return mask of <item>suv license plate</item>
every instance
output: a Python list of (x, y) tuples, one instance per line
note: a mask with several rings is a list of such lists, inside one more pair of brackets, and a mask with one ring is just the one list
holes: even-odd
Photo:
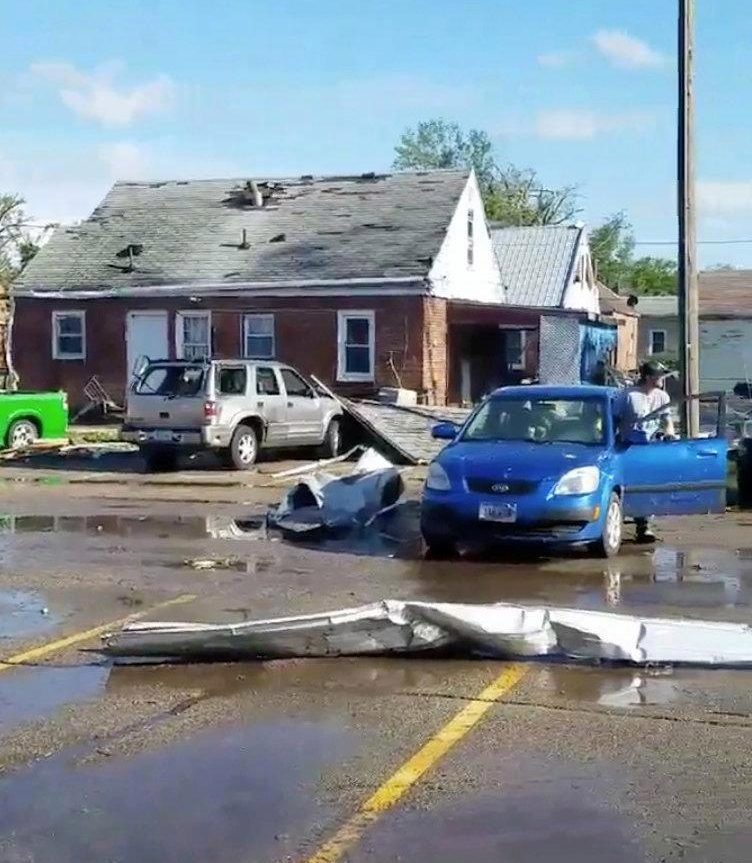
[(173, 438), (173, 434), (171, 430), (159, 430), (154, 433), (154, 439), (158, 441), (172, 442)]
[(501, 523), (515, 523), (517, 516), (517, 509), (516, 504), (489, 504), (481, 503), (479, 507), (479, 520), (496, 522)]

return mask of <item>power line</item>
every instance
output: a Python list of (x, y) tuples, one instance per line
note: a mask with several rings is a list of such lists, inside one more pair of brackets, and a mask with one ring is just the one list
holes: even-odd
[[(720, 245), (743, 244), (748, 244), (752, 243), (752, 239), (731, 239), (729, 240), (698, 240), (696, 244), (707, 245)], [(635, 241), (633, 245), (640, 246), (648, 245), (655, 246), (677, 246), (677, 240), (646, 241), (642, 240), (640, 241)]]

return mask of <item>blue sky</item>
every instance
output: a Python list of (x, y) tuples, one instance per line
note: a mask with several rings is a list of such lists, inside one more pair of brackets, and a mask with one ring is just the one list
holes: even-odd
[[(675, 0), (528, 0), (453, 0), (265, 0), (103, 0), (81, 3), (47, 0), (1, 1), (5, 47), (0, 59), (0, 190), (24, 194), (35, 219), (68, 221), (86, 217), (115, 179), (287, 175), (388, 169), (399, 132), (420, 120), (438, 116), (489, 131), (501, 160), (536, 169), (546, 186), (577, 184), (582, 194), (583, 218), (589, 225), (622, 208), (628, 213), (640, 242), (675, 238)], [(752, 15), (741, 0), (698, 0), (697, 31), (698, 168), (701, 241), (752, 239), (752, 167), (750, 153), (752, 54)], [(701, 245), (701, 262), (752, 266), (752, 244)], [(640, 252), (672, 254), (673, 247), (640, 246)]]

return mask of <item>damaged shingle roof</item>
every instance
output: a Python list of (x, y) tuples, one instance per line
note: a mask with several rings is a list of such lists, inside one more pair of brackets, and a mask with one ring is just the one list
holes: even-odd
[[(468, 178), (468, 171), (435, 171), (379, 175), (265, 180), (255, 179), (266, 204), (254, 208), (246, 179), (174, 181), (159, 183), (117, 183), (90, 217), (78, 226), (58, 229), (16, 282), (16, 291), (116, 290), (155, 285), (230, 285), (256, 283), (426, 277), (441, 244)], [(131, 271), (127, 252), (128, 246), (137, 247)]]
[(559, 307), (563, 299), (583, 230), (581, 226), (547, 226), (541, 226), (492, 229), (491, 233), (494, 249), (499, 265), (505, 299), (509, 304), (542, 307)]

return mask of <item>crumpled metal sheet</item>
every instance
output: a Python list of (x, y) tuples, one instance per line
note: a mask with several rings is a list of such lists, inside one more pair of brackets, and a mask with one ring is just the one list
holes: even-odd
[(399, 470), (373, 449), (367, 449), (347, 476), (335, 476), (323, 471), (313, 472), (301, 478), (285, 495), (279, 507), (269, 513), (269, 522), (280, 530), (298, 534), (304, 534), (323, 529), (333, 530), (367, 524), (377, 513), (395, 504), (400, 498), (405, 488)]
[(482, 605), (385, 600), (368, 605), (318, 614), (227, 624), (137, 622), (104, 637), (102, 651), (110, 656), (195, 659), (222, 658), (247, 659), (425, 653), (450, 648), (472, 655), (501, 658), (554, 657), (585, 661), (606, 660), (636, 664), (682, 664), (740, 666), (752, 666), (752, 628), (744, 624), (693, 620), (648, 618), (577, 609), (505, 604)]

